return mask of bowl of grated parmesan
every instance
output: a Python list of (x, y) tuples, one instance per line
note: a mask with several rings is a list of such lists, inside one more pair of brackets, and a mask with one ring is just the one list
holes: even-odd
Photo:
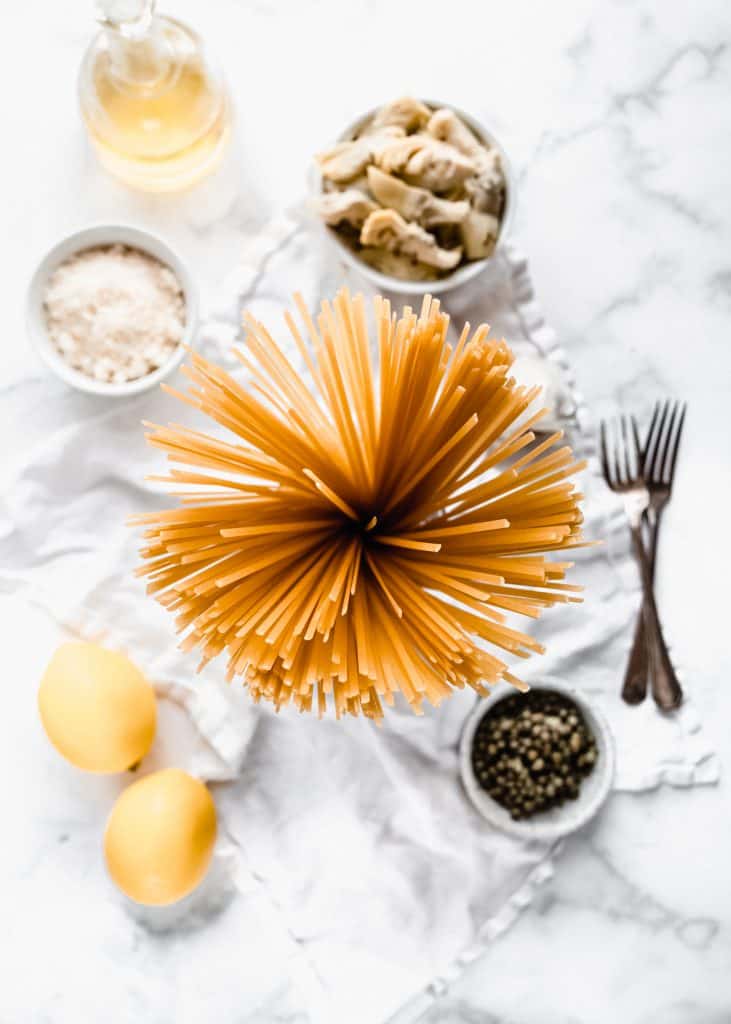
[(192, 346), (197, 324), (197, 294), (190, 272), (177, 254), (163, 240), (139, 228), (121, 225), (99, 225), (76, 232), (55, 245), (41, 261), (30, 282), (27, 301), (27, 322), (31, 341), (42, 360), (64, 382), (87, 393), (115, 397), (129, 397), (154, 387), (178, 367), (188, 346)]

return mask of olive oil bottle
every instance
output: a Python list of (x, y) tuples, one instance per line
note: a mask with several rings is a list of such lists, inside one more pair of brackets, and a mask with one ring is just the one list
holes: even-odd
[(158, 192), (179, 190), (193, 184), (217, 167), (232, 133), (230, 104), (222, 78), (207, 60), (200, 37), (182, 22), (155, 14), (155, 0), (97, 0), (96, 8), (101, 29), (87, 51), (80, 70), (79, 93), (82, 114), (94, 148), (102, 165), (111, 173), (134, 188)]

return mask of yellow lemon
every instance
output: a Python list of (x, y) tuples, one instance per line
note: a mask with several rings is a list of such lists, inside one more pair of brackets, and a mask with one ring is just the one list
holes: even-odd
[(144, 676), (126, 656), (92, 643), (72, 642), (61, 645), (55, 652), (42, 678), (38, 695), (39, 711), (44, 728), (52, 744), (72, 764), (87, 771), (104, 773), (124, 771), (139, 762), (149, 749), (154, 739), (156, 726), (156, 708), (154, 691)]
[(159, 906), (173, 903), (190, 893), (203, 879), (211, 860), (217, 829), (215, 804), (205, 785), (181, 770), (167, 769), (149, 775), (130, 785), (117, 800), (108, 821), (104, 842), (106, 863), (113, 881), (131, 899), (142, 904)]

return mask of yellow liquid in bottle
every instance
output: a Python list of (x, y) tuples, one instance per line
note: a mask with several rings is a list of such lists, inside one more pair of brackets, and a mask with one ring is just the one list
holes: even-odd
[(114, 175), (134, 187), (150, 191), (172, 191), (191, 185), (214, 169), (224, 152), (230, 137), (230, 112), (225, 90), (206, 67), (198, 51), (197, 38), (189, 29), (169, 19), (160, 19), (162, 56), (153, 68), (148, 54), (132, 51), (121, 54), (126, 63), (120, 72), (120, 54), (100, 45), (87, 56), (86, 83), (82, 69), (81, 104), (89, 135), (102, 165)]

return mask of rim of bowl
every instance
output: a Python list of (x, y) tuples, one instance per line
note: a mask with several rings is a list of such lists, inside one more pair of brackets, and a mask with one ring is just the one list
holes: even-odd
[[(516, 176), (510, 159), (500, 139), (492, 129), (455, 105), (422, 98), (421, 102), (435, 110), (445, 107), (459, 116), (480, 140), (487, 141), (497, 149), (501, 158), (506, 186), (506, 199), (495, 248), (491, 256), (462, 264), (446, 276), (430, 281), (409, 281), (390, 276), (372, 268), (340, 237), (335, 229), (318, 219), (328, 238), (339, 250), (346, 263), (379, 287), (401, 294), (426, 294), (437, 295), (465, 284), (483, 272), (492, 262), (505, 242), (513, 223), (517, 201), (516, 188)], [(382, 105), (374, 107), (354, 120), (337, 138), (338, 142), (350, 140), (365, 123), (375, 115)], [(314, 190), (318, 196), (322, 192), (322, 176), (315, 166), (314, 171)]]
[[(459, 744), (459, 764), (461, 780), (466, 793), (476, 811), (491, 825), (504, 833), (526, 840), (557, 840), (583, 827), (598, 813), (610, 794), (615, 774), (616, 755), (614, 738), (605, 716), (597, 706), (574, 688), (552, 676), (539, 676), (531, 684), (531, 690), (548, 690), (562, 694), (577, 705), (594, 735), (601, 755), (592, 773), (597, 773), (592, 794), (582, 805), (576, 801), (567, 801), (543, 815), (515, 821), (477, 782), (472, 768), (471, 751), (473, 737), (482, 718), (502, 701), (516, 692), (513, 687), (500, 692), (492, 702), (478, 702), (465, 721)], [(591, 775), (582, 781), (582, 786), (589, 782)]]
[[(162, 238), (133, 224), (95, 223), (66, 235), (51, 247), (39, 262), (29, 282), (26, 297), (26, 323), (32, 346), (43, 363), (59, 378), (69, 385), (85, 393), (109, 397), (131, 397), (155, 387), (178, 367), (185, 357), (187, 347), (193, 347), (198, 324), (198, 293), (190, 270), (178, 253)], [(183, 336), (175, 350), (161, 366), (140, 378), (121, 383), (99, 381), (72, 367), (56, 349), (49, 336), (43, 309), (43, 291), (50, 276), (56, 268), (76, 253), (93, 247), (121, 244), (141, 250), (169, 267), (179, 280), (185, 300), (185, 328)]]

